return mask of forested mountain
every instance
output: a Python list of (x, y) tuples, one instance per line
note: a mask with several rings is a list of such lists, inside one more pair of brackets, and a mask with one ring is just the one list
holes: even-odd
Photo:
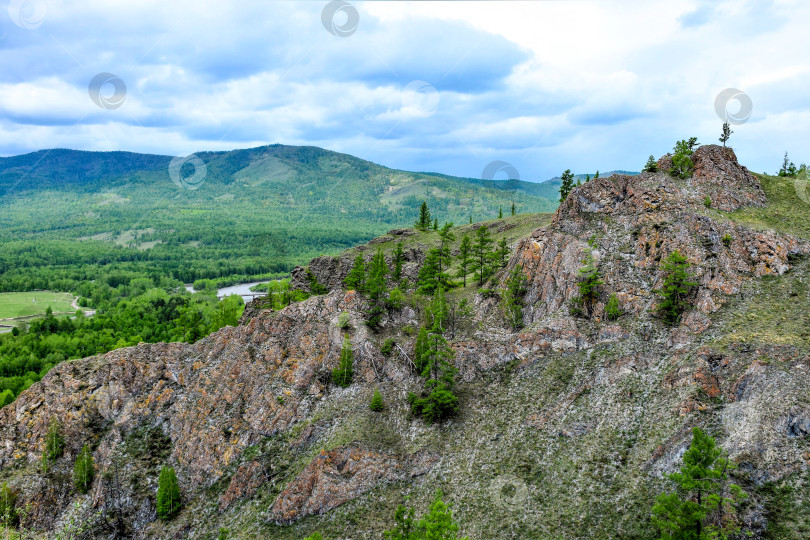
[(412, 225), (422, 202), (427, 201), (436, 220), (460, 223), (494, 218), (515, 208), (518, 213), (552, 211), (557, 205), (556, 187), (511, 180), (503, 183), (395, 170), (344, 154), (313, 147), (271, 146), (227, 152), (199, 152), (197, 166), (186, 162), (173, 182), (169, 169), (172, 157), (118, 152), (88, 152), (53, 150), (0, 159), (0, 242), (0, 291), (52, 287), (43, 281), (46, 275), (50, 281), (70, 278), (60, 271), (68, 265), (92, 266), (106, 263), (125, 271), (157, 271), (189, 283), (197, 279), (284, 273), (317, 255), (334, 252), (368, 240), (392, 228)]

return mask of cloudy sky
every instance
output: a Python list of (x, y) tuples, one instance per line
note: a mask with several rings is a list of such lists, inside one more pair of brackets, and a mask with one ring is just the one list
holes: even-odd
[(745, 94), (729, 102), (727, 113), (746, 117), (745, 95), (753, 106), (747, 121), (737, 120), (730, 143), (750, 169), (775, 172), (786, 150), (797, 163), (810, 160), (810, 3), (805, 0), (576, 0), (505, 2), (329, 2), (213, 1), (11, 0), (0, 14), (0, 156), (56, 147), (95, 150), (124, 150), (175, 155), (277, 143), (316, 145), (398, 168), (476, 177), (494, 160), (509, 162), (524, 180), (545, 180), (569, 167), (576, 172), (617, 169), (639, 170), (648, 156), (666, 153), (677, 139), (697, 136), (702, 143), (716, 142), (723, 124), (714, 107), (718, 94), (731, 87)]

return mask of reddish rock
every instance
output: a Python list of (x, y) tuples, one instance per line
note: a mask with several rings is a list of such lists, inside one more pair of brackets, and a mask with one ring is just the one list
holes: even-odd
[(237, 471), (233, 476), (226, 491), (219, 497), (219, 509), (224, 510), (231, 506), (235, 501), (251, 497), (266, 480), (264, 469), (260, 463), (256, 461), (251, 461), (240, 466)]

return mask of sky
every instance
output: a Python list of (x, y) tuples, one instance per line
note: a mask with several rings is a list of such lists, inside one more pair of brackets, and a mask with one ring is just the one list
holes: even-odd
[(570, 169), (577, 173), (612, 170), (640, 170), (649, 155), (659, 156), (671, 150), (676, 140), (696, 136), (701, 143), (716, 143), (726, 118), (734, 131), (730, 141), (742, 163), (755, 171), (776, 172), (786, 151), (797, 164), (810, 160), (810, 3), (805, 0), (597, 0), (438, 2), (214, 1), (10, 0), (0, 14), (0, 155), (7, 156), (55, 147), (88, 150), (117, 150), (174, 155), (275, 144), (316, 145), (396, 168), (464, 176), (545, 180)]

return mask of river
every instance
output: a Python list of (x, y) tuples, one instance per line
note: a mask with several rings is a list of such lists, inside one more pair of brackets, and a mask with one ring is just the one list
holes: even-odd
[[(256, 296), (262, 296), (267, 293), (259, 293), (251, 291), (250, 288), (260, 283), (267, 283), (267, 281), (261, 281), (257, 282), (254, 282), (238, 284), (217, 289), (217, 297), (221, 299), (230, 295), (237, 294), (241, 296), (245, 302), (249, 302)], [(187, 291), (194, 293), (195, 291), (192, 284), (186, 284), (185, 287)]]

